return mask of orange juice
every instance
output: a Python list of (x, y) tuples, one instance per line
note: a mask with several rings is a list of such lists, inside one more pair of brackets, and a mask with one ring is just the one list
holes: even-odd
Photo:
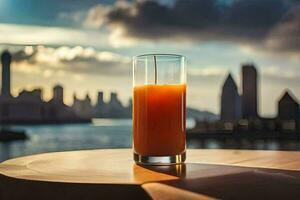
[(135, 86), (133, 90), (134, 95), (133, 104), (133, 143), (135, 152), (140, 155), (147, 156), (162, 156), (177, 155), (183, 153), (185, 149), (186, 112), (186, 84), (175, 84), (173, 85), (151, 85)]

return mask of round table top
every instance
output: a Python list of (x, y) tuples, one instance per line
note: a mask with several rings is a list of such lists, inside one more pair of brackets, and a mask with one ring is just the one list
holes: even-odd
[(0, 174), (18, 179), (60, 182), (106, 184), (142, 184), (147, 182), (169, 180), (179, 179), (183, 175), (187, 178), (193, 178), (203, 176), (203, 173), (198, 173), (199, 169), (203, 171), (203, 166), (195, 165), (200, 163), (254, 167), (273, 168), (279, 169), (296, 170), (300, 169), (300, 152), (268, 151), (238, 150), (207, 150), (199, 149), (187, 150), (187, 165), (182, 165), (143, 167), (134, 163), (131, 149), (104, 149), (102, 150), (89, 150), (48, 153), (22, 157), (8, 160), (0, 164)]
[(48, 153), (16, 158), (0, 163), (0, 200), (29, 199), (42, 199), (46, 200), (61, 199), (69, 200), (96, 199), (151, 199), (196, 199), (286, 199), (297, 199), (300, 195), (300, 152), (237, 150), (187, 150), (187, 159), (185, 164), (165, 166), (139, 166), (134, 163), (131, 149), (106, 149), (102, 150), (90, 150)]

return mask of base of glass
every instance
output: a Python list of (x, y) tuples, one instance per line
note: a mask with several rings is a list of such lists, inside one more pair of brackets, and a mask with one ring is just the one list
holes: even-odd
[(181, 164), (185, 161), (186, 157), (186, 153), (184, 152), (181, 154), (169, 156), (146, 156), (140, 155), (134, 152), (134, 160), (137, 164), (144, 165), (166, 165)]

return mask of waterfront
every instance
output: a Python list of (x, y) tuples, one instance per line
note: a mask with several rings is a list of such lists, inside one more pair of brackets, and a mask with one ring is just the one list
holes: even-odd
[[(130, 119), (93, 119), (93, 122), (89, 124), (75, 124), (59, 125), (13, 126), (10, 128), (26, 131), (30, 137), (30, 139), (26, 141), (17, 141), (6, 143), (0, 143), (0, 161), (16, 157), (40, 153), (59, 151), (86, 149), (120, 148), (131, 148), (132, 137), (131, 132), (132, 131)], [(300, 140), (283, 140), (279, 142), (278, 140), (255, 140), (250, 141), (246, 139), (236, 140), (231, 139), (221, 140), (208, 139), (206, 140), (191, 140), (187, 141), (187, 148), (209, 148), (242, 149), (254, 149), (277, 150), (300, 150)], [(187, 127), (190, 128), (194, 126), (194, 121), (190, 119), (191, 120), (187, 120)]]
[[(30, 139), (25, 141), (17, 141), (6, 143), (0, 143), (0, 161), (15, 157), (40, 153), (59, 151), (90, 149), (119, 148), (130, 148), (132, 144), (132, 128), (131, 119), (93, 119), (92, 123), (82, 124), (49, 125), (37, 125), (15, 126), (10, 126), (11, 129), (16, 130), (25, 130), (28, 135), (29, 135)], [(194, 124), (194, 120), (187, 120), (187, 127), (192, 127)]]

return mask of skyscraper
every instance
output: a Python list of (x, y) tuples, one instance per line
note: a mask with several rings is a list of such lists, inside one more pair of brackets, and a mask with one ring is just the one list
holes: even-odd
[(104, 105), (105, 104), (104, 100), (104, 96), (103, 91), (99, 91), (98, 94), (96, 106), (100, 106), (100, 107)]
[(221, 120), (222, 120), (226, 122), (231, 122), (240, 118), (241, 105), (240, 104), (240, 95), (239, 97), (237, 86), (231, 75), (232, 74), (229, 74), (222, 88), (221, 99)]
[(12, 56), (11, 55), (8, 51), (4, 51), (1, 56), (2, 70), (2, 81), (1, 96), (4, 97), (11, 97), (10, 86), (10, 65)]
[(57, 102), (61, 103), (62, 104), (64, 103), (63, 88), (61, 85), (56, 85), (53, 89), (53, 99)]
[(257, 72), (255, 66), (252, 64), (247, 64), (242, 66), (242, 117), (245, 119), (251, 119), (256, 118), (258, 117), (257, 110), (257, 104), (258, 98), (257, 94), (258, 90), (257, 85)]

